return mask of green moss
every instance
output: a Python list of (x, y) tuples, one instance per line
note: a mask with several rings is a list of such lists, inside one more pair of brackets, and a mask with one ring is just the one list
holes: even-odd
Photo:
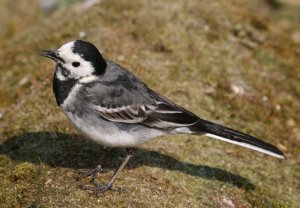
[(24, 162), (26, 163), (23, 163), (16, 165), (14, 169), (10, 175), (13, 181), (14, 180), (22, 180), (30, 178), (32, 178), (36, 170), (36, 168), (30, 163)]
[(279, 208), (286, 208), (291, 207), (291, 204), (289, 203), (284, 203), (283, 201), (275, 199), (272, 197), (268, 196), (267, 191), (268, 193), (268, 190), (264, 191), (258, 190), (256, 192), (252, 192), (247, 194), (246, 197), (248, 201), (251, 205), (253, 207), (259, 207), (266, 208), (270, 207)]

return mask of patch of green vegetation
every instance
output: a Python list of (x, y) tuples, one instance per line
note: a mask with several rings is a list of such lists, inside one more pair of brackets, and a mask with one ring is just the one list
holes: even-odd
[[(15, 12), (24, 14), (23, 19), (1, 18), (0, 25), (8, 25), (7, 34), (0, 29), (0, 44), (5, 50), (0, 50), (0, 111), (4, 113), (0, 121), (0, 204), (7, 207), (197, 207), (299, 207), (300, 177), (299, 160), (300, 130), (297, 125), (300, 121), (299, 70), (298, 45), (291, 40), (290, 34), (296, 32), (298, 27), (294, 19), (297, 9), (285, 6), (272, 10), (261, 1), (232, 0), (228, 1), (148, 1), (144, 0), (116, 1), (104, 0), (91, 7), (80, 10), (69, 1), (64, 8), (55, 12), (50, 16), (37, 18), (39, 11), (28, 3), (20, 3)], [(152, 87), (167, 97), (204, 118), (228, 125), (263, 139), (276, 145), (284, 151), (288, 159), (283, 161), (242, 148), (203, 137), (182, 135), (156, 139), (141, 147), (116, 182), (115, 186), (127, 188), (126, 193), (108, 192), (102, 197), (98, 198), (79, 188), (80, 184), (88, 184), (89, 180), (75, 181), (79, 171), (92, 168), (101, 163), (105, 168), (112, 169), (118, 165), (124, 155), (124, 150), (111, 150), (84, 139), (69, 123), (57, 107), (52, 92), (53, 63), (37, 55), (42, 49), (55, 48), (72, 39), (83, 39), (93, 42), (105, 56), (127, 67)], [(12, 8), (8, 0), (0, 1), (0, 14), (4, 15), (7, 7)], [(112, 171), (97, 176), (97, 182), (106, 182), (111, 177)], [(282, 18), (289, 23), (282, 23)]]

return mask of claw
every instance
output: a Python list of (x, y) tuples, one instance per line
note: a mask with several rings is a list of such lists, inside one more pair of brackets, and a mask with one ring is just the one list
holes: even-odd
[(112, 185), (106, 184), (100, 184), (96, 187), (94, 188), (96, 188), (94, 192), (94, 193), (96, 196), (100, 196), (102, 194), (106, 192), (106, 191), (111, 189), (112, 191)]
[(127, 154), (123, 161), (115, 171), (112, 177), (109, 182), (109, 183), (102, 185), (104, 184), (97, 184), (96, 181), (96, 174), (99, 172), (108, 172), (108, 170), (106, 169), (102, 169), (101, 165), (99, 165), (94, 169), (85, 173), (81, 174), (78, 178), (78, 180), (79, 180), (86, 177), (92, 176), (91, 181), (91, 183), (95, 186), (93, 187), (89, 187), (81, 185), (79, 187), (84, 190), (88, 190), (93, 192), (96, 196), (98, 196), (102, 194), (108, 190), (116, 191), (120, 193), (125, 191), (125, 189), (121, 188), (112, 189), (112, 186), (113, 184), (120, 172), (125, 166), (129, 160), (133, 155), (134, 151), (135, 150), (131, 148), (127, 148)]

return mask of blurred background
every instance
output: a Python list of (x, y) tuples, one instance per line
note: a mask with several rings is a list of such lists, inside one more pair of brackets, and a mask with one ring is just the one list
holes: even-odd
[[(300, 125), (300, 0), (231, 0), (221, 1), (199, 0), (152, 1), (142, 0), (121, 1), (103, 0), (0, 0), (0, 207), (296, 207), (300, 207)], [(82, 39), (94, 43), (105, 57), (126, 67), (158, 92), (202, 117), (248, 133), (275, 145), (285, 153), (287, 160), (280, 160), (243, 148), (199, 136), (170, 136), (154, 140), (141, 147), (114, 186), (128, 188), (126, 193), (107, 192), (104, 197), (98, 198), (78, 188), (81, 183), (75, 181), (78, 171), (95, 167), (100, 162), (107, 168), (115, 168), (124, 155), (124, 151), (107, 149), (86, 140), (71, 126), (56, 104), (52, 89), (53, 63), (39, 55), (41, 50), (59, 48), (62, 44), (77, 39)], [(100, 183), (107, 181), (112, 172), (97, 176)]]

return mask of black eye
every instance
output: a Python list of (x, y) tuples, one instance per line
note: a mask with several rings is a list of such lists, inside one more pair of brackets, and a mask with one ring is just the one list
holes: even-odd
[(79, 67), (80, 65), (80, 63), (78, 62), (73, 62), (72, 65), (74, 67)]

